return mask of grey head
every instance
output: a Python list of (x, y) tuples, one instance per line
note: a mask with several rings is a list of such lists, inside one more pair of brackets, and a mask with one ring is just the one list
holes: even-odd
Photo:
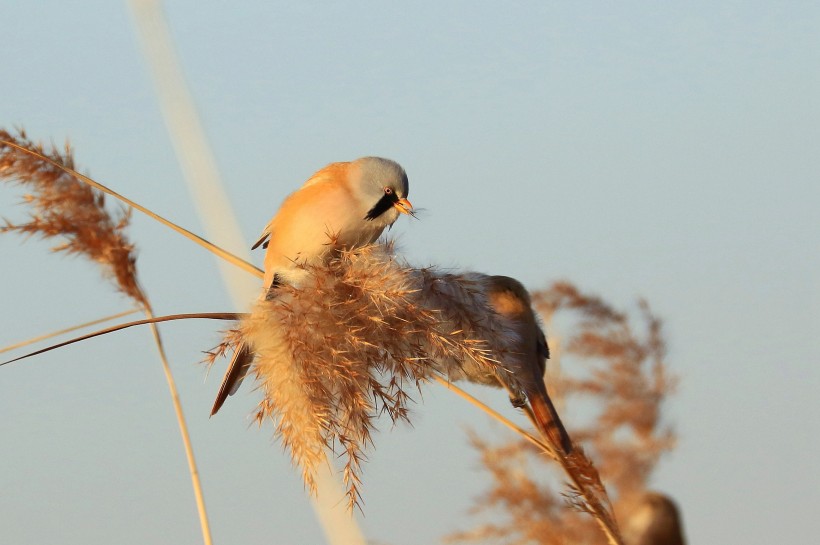
[(384, 226), (392, 225), (400, 214), (412, 214), (412, 206), (407, 199), (409, 191), (409, 183), (407, 175), (403, 168), (397, 163), (388, 159), (377, 157), (363, 157), (352, 162), (354, 167), (351, 173), (351, 185), (357, 197), (362, 203), (366, 212), (363, 219)]

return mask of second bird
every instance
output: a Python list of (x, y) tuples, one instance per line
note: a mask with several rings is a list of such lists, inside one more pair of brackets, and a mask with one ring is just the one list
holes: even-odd
[(488, 301), (493, 310), (513, 324), (517, 337), (515, 352), (504, 364), (511, 371), (522, 388), (526, 400), (520, 398), (514, 387), (501, 383), (510, 391), (512, 404), (517, 407), (523, 407), (529, 401), (535, 426), (557, 448), (568, 454), (573, 450), (572, 442), (553, 404), (545, 386), (544, 377), (549, 351), (545, 335), (539, 324), (532, 306), (530, 295), (521, 283), (514, 279), (506, 276), (488, 276), (485, 280)]

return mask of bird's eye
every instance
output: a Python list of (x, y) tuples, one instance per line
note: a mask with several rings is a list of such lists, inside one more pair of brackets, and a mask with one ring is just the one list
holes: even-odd
[(393, 193), (393, 192), (392, 188), (388, 187), (385, 187), (384, 189), (384, 193), (387, 195), (389, 195)]

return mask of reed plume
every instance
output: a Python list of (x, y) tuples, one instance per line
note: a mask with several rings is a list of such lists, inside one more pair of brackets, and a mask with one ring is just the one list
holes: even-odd
[(70, 169), (75, 169), (70, 145), (66, 142), (62, 153), (55, 148), (46, 151), (42, 145), (31, 142), (22, 129), (16, 137), (0, 128), (0, 175), (6, 180), (23, 186), (29, 191), (23, 197), (23, 202), (31, 208), (27, 223), (15, 224), (5, 220), (0, 233), (14, 232), (26, 235), (37, 235), (43, 238), (58, 238), (62, 240), (51, 250), (85, 257), (100, 265), (105, 277), (112, 280), (117, 289), (143, 307), (147, 305), (147, 300), (137, 281), (135, 264), (136, 258), (134, 247), (125, 234), (130, 220), (130, 211), (120, 206), (113, 213), (105, 209), (105, 196), (80, 182), (74, 177), (31, 154), (20, 153), (6, 142), (15, 143)]
[[(567, 423), (575, 444), (583, 447), (595, 461), (602, 478), (615, 501), (612, 509), (619, 520), (629, 520), (647, 496), (648, 481), (659, 458), (674, 447), (675, 433), (661, 421), (662, 401), (674, 390), (675, 380), (667, 370), (661, 323), (645, 302), (640, 301), (637, 321), (617, 310), (600, 298), (585, 294), (569, 283), (563, 282), (533, 294), (533, 303), (548, 323), (559, 322), (566, 331), (564, 343), (558, 343), (555, 334), (550, 339), (554, 353), (559, 353), (565, 377), (551, 377), (552, 392), (561, 391), (570, 410), (576, 403), (596, 406), (595, 416), (573, 426), (571, 418)], [(569, 494), (556, 493), (558, 477), (539, 450), (528, 442), (516, 438), (496, 445), (471, 433), (470, 440), (479, 453), (482, 464), (491, 477), (491, 487), (475, 501), (474, 512), (499, 515), (492, 519), (498, 522), (479, 524), (472, 529), (447, 536), (449, 542), (498, 542), (513, 545), (535, 544), (548, 545), (563, 543), (597, 544), (606, 542), (595, 523), (600, 521), (580, 514), (595, 510), (575, 482)], [(565, 471), (589, 473), (584, 461), (578, 458), (561, 461)], [(642, 325), (643, 332), (636, 331), (635, 322)], [(590, 482), (593, 493), (599, 487)], [(568, 372), (569, 362), (573, 364), (573, 372)], [(533, 476), (548, 475), (540, 480)], [(582, 371), (575, 364), (584, 364)]]
[[(311, 489), (316, 465), (324, 462), (327, 449), (338, 453), (345, 461), (343, 473), (350, 508), (360, 503), (361, 466), (367, 446), (372, 446), (377, 417), (385, 413), (393, 422), (409, 421), (409, 404), (423, 384), (441, 372), (456, 375), (462, 365), (474, 366), (487, 376), (508, 373), (502, 364), (514, 338), (512, 326), (490, 310), (480, 282), (470, 275), (443, 274), (433, 269), (413, 269), (398, 259), (389, 245), (373, 245), (342, 253), (325, 264), (304, 266), (305, 279), (296, 287), (284, 285), (277, 288), (274, 296), (257, 303), (250, 316), (239, 324), (239, 334), (258, 354), (253, 368), (264, 397), (257, 410), (257, 421), (274, 420), (276, 432), (297, 466), (301, 468), (306, 485)], [(236, 335), (222, 345), (237, 343)]]
[(663, 402), (676, 388), (677, 378), (670, 373), (665, 362), (666, 349), (661, 320), (654, 314), (646, 301), (639, 300), (637, 315), (633, 317), (618, 311), (598, 297), (585, 294), (569, 283), (560, 282), (536, 295), (535, 304), (546, 318), (560, 313), (576, 319), (562, 348), (566, 358), (586, 363), (587, 373), (567, 374), (560, 382), (567, 396), (594, 401), (599, 408), (596, 418), (574, 433), (574, 437), (589, 447), (602, 472), (622, 497), (642, 493), (660, 457), (674, 448), (676, 439), (673, 429), (664, 423), (662, 417)]
[[(62, 152), (53, 146), (49, 149), (31, 141), (22, 128), (15, 136), (0, 128), (0, 179), (21, 185), (29, 191), (23, 196), (23, 203), (31, 207), (26, 223), (15, 223), (5, 220), (0, 233), (15, 233), (47, 239), (57, 238), (61, 241), (51, 250), (86, 257), (100, 266), (104, 277), (111, 280), (116, 289), (134, 301), (149, 318), (154, 317), (151, 305), (137, 278), (135, 247), (129, 240), (125, 233), (130, 221), (130, 210), (120, 206), (113, 212), (106, 209), (105, 194), (88, 185), (88, 178), (76, 172), (71, 148), (67, 141)], [(189, 465), (205, 545), (211, 544), (210, 530), (192, 448), (176, 387), (157, 326), (150, 325), (172, 398)]]

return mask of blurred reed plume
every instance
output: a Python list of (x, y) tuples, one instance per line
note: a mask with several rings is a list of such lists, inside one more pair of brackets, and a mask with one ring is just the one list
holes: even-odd
[(507, 374), (502, 363), (514, 337), (509, 323), (490, 311), (478, 276), (443, 274), (431, 269), (413, 269), (400, 262), (389, 245), (373, 245), (341, 253), (325, 264), (304, 266), (305, 278), (297, 287), (281, 285), (269, 299), (258, 302), (250, 315), (209, 358), (210, 362), (241, 338), (246, 340), (257, 354), (254, 369), (264, 397), (256, 412), (259, 423), (269, 418), (275, 421), (276, 431), (297, 466), (301, 467), (306, 485), (312, 489), (314, 468), (324, 461), (327, 447), (345, 459), (343, 475), (351, 508), (360, 502), (361, 464), (378, 417), (385, 412), (393, 422), (409, 421), (408, 404), (423, 382), (431, 380), (436, 372), (457, 371), (464, 365), (474, 366), (486, 375)]
[[(675, 433), (661, 422), (661, 408), (665, 397), (673, 391), (676, 382), (666, 369), (665, 346), (660, 321), (643, 300), (639, 304), (641, 333), (634, 330), (629, 316), (616, 310), (600, 298), (584, 294), (570, 283), (557, 283), (548, 289), (533, 293), (534, 304), (546, 321), (560, 324), (567, 333), (558, 351), (565, 376), (550, 378), (554, 391), (562, 392), (569, 408), (590, 409), (585, 422), (572, 426), (572, 418), (567, 424), (574, 441), (589, 452), (615, 501), (613, 507), (619, 521), (629, 521), (636, 510), (646, 501), (649, 478), (659, 458), (674, 447)], [(551, 545), (562, 543), (595, 544), (606, 542), (591, 519), (578, 513), (589, 508), (577, 493), (561, 496), (555, 492), (555, 474), (551, 480), (535, 479), (534, 475), (546, 475), (550, 473), (540, 452), (529, 443), (517, 438), (495, 445), (472, 434), (470, 438), (492, 480), (491, 487), (476, 500), (473, 512), (491, 514), (497, 522), (480, 524), (472, 529), (447, 536), (450, 542), (495, 542), (516, 545), (532, 544)], [(583, 370), (569, 373), (565, 363), (570, 361)], [(560, 346), (554, 335), (550, 339), (553, 347)], [(569, 510), (564, 507), (567, 502), (578, 509)]]
[[(53, 147), (47, 151), (42, 145), (30, 141), (22, 128), (16, 136), (0, 128), (0, 179), (24, 186), (29, 192), (23, 196), (23, 202), (30, 207), (28, 222), (16, 224), (6, 220), (0, 229), (0, 233), (17, 233), (30, 236), (37, 235), (46, 239), (57, 238), (62, 241), (51, 249), (54, 251), (83, 256), (100, 265), (104, 276), (112, 281), (117, 289), (135, 302), (149, 318), (154, 317), (151, 305), (137, 278), (135, 247), (124, 234), (130, 219), (130, 210), (119, 206), (115, 212), (110, 212), (105, 205), (105, 194), (88, 185), (89, 179), (76, 172), (71, 147), (66, 143), (62, 152)], [(177, 391), (157, 326), (150, 323), (151, 329), (171, 395), (190, 470), (205, 545), (212, 542), (200, 483), (188, 432)]]

